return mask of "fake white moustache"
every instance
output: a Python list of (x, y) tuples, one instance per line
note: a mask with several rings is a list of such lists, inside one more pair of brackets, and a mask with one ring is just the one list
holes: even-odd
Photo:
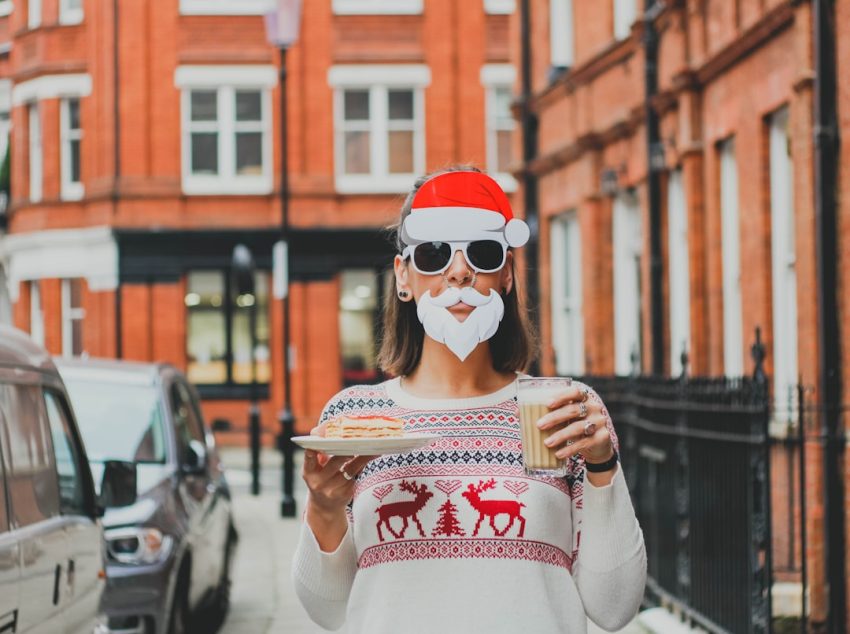
[[(426, 334), (437, 342), (444, 344), (463, 362), (480, 342), (486, 341), (495, 334), (504, 315), (504, 304), (500, 295), (492, 288), (487, 296), (470, 287), (459, 288), (450, 287), (434, 298), (428, 290), (419, 300), (417, 306), (417, 315), (425, 330)], [(459, 321), (448, 309), (460, 302), (475, 307), (463, 322)]]

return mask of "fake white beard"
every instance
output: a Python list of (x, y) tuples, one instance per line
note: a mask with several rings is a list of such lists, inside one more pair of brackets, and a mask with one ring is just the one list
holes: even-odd
[[(495, 290), (491, 289), (489, 296), (480, 293), (472, 287), (450, 287), (436, 297), (432, 297), (429, 290), (419, 300), (417, 306), (417, 315), (427, 335), (438, 342), (443, 343), (463, 362), (479, 343), (487, 340), (495, 334), (504, 315), (504, 304), (502, 298)], [(447, 309), (460, 301), (475, 307), (462, 323)]]

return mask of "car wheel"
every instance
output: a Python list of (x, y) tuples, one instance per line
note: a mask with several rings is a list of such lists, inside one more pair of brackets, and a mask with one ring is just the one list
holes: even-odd
[(231, 528), (229, 532), (223, 556), (221, 577), (213, 595), (213, 601), (202, 618), (204, 631), (212, 633), (217, 631), (223, 625), (229, 611), (230, 604), (232, 580), (231, 576), (232, 564), (236, 543), (236, 532)]

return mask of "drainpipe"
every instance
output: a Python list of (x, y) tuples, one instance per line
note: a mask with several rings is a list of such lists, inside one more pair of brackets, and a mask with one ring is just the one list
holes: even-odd
[[(530, 164), (538, 155), (538, 117), (531, 111), (532, 84), (531, 55), (531, 17), (530, 0), (521, 0), (520, 10), (521, 14), (521, 93), (520, 98), (522, 135), (524, 198), (525, 219), (530, 229), (530, 238), (525, 247), (527, 304), (532, 323), (536, 332), (540, 333), (539, 294), (539, 226), (538, 203), (538, 178), (530, 169)], [(538, 372), (539, 360), (535, 360), (530, 370), (534, 375)]]
[[(117, 216), (119, 196), (118, 190), (121, 173), (120, 136), (120, 70), (119, 65), (120, 61), (119, 48), (119, 0), (113, 0), (113, 84), (114, 88), (113, 115), (114, 152), (113, 157), (113, 183), (111, 197), (113, 219)], [(123, 357), (122, 319), (122, 283), (120, 269), (120, 250), (118, 256), (117, 285), (115, 295), (115, 356), (119, 359)]]
[(647, 178), (649, 217), (650, 251), (650, 312), (652, 373), (657, 376), (662, 375), (664, 368), (663, 275), (661, 224), (661, 172), (665, 168), (658, 113), (654, 107), (653, 101), (658, 92), (658, 55), (659, 37), (654, 21), (658, 14), (664, 7), (664, 3), (653, 0), (645, 0), (643, 40), (645, 59), (645, 119), (647, 143)]
[(825, 441), (824, 456), (825, 508), (825, 559), (829, 589), (829, 611), (827, 632), (837, 634), (846, 632), (846, 573), (844, 487), (842, 465), (845, 442), (839, 405), (842, 401), (840, 362), (841, 343), (838, 316), (837, 285), (837, 223), (836, 219), (837, 191), (838, 142), (834, 13), (834, 0), (813, 0), (815, 62), (814, 106), (816, 250), (818, 317), (819, 374), (818, 383)]

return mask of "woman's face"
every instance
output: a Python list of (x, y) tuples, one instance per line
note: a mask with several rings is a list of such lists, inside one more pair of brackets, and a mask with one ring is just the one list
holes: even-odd
[[(463, 288), (473, 286), (476, 291), (484, 296), (489, 296), (491, 289), (500, 295), (511, 292), (513, 282), (513, 255), (511, 251), (507, 252), (504, 265), (499, 271), (488, 273), (475, 273), (466, 260), (462, 251), (458, 250), (453, 255), (449, 267), (440, 274), (434, 275), (421, 274), (411, 263), (409, 259), (404, 260), (399, 254), (395, 258), (394, 267), (398, 292), (406, 292), (410, 295), (406, 299), (401, 297), (401, 301), (414, 301), (418, 304), (425, 293), (430, 291), (430, 297), (434, 298), (439, 296), (449, 287)], [(464, 322), (476, 307), (461, 301), (446, 308), (459, 322)]]

